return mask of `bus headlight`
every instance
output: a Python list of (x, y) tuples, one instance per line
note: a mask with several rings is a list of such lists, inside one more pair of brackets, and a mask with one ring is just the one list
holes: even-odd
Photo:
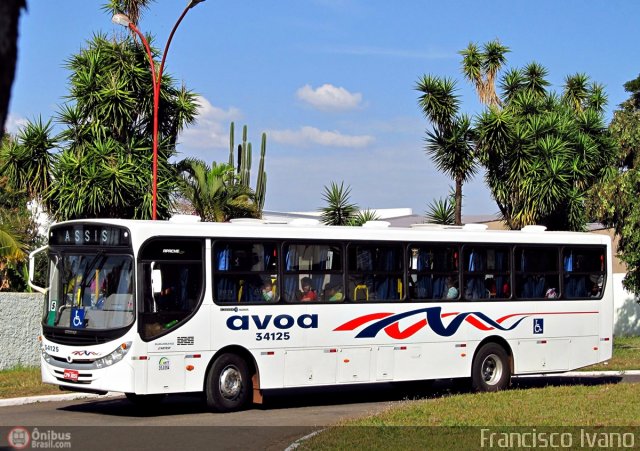
[(101, 368), (113, 365), (124, 358), (124, 357), (128, 352), (131, 346), (131, 342), (126, 342), (121, 345), (115, 350), (111, 353), (101, 358), (94, 361), (96, 368)]
[(41, 352), (44, 360), (45, 360), (46, 363), (50, 364), (52, 360), (52, 357), (44, 350), (44, 346), (42, 349), (41, 347)]

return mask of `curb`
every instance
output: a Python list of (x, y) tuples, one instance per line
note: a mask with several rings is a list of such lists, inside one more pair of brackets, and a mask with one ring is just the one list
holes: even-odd
[(107, 394), (102, 395), (87, 393), (70, 393), (55, 395), (47, 395), (27, 397), (0, 399), (0, 407), (4, 407), (17, 406), (34, 403), (45, 402), (68, 401), (83, 399), (89, 399), (110, 398), (122, 396), (122, 393), (112, 392), (108, 392)]

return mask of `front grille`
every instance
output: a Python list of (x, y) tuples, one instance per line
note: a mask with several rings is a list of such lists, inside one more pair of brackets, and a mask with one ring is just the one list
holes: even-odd
[(90, 359), (73, 359), (72, 362), (68, 362), (68, 360), (64, 358), (50, 355), (52, 356), (49, 356), (54, 360), (58, 362), (60, 362), (66, 364), (72, 363), (73, 364), (91, 364), (96, 360)]

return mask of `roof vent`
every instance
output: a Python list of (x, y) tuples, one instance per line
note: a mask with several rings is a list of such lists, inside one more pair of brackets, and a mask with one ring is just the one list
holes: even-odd
[(480, 231), (484, 231), (488, 229), (488, 225), (484, 224), (471, 223), (469, 224), (465, 224), (462, 228), (462, 230), (469, 231), (475, 231), (479, 232)]
[(373, 228), (378, 229), (387, 228), (391, 226), (390, 222), (386, 221), (376, 220), (372, 220), (370, 221), (366, 221), (363, 225), (362, 223), (362, 227), (367, 228)]
[(521, 229), (522, 232), (531, 233), (542, 233), (542, 232), (546, 231), (547, 227), (546, 226), (536, 225), (527, 225)]
[(170, 222), (181, 223), (196, 223), (201, 222), (201, 217), (197, 215), (176, 214), (172, 216), (169, 220)]

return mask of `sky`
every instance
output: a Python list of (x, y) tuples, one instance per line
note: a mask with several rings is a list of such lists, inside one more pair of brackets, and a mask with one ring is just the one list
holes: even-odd
[[(197, 157), (209, 162), (227, 162), (229, 149), (229, 124), (235, 122), (237, 144), (243, 124), (248, 126), (248, 140), (253, 144), (253, 178), (257, 171), (261, 133), (267, 133), (267, 187), (265, 211), (314, 211), (326, 205), (321, 194), (333, 181), (351, 188), (351, 201), (363, 208), (412, 208), (415, 214), (424, 214), (432, 200), (447, 197), (454, 182), (437, 171), (424, 150), (424, 136), (430, 127), (419, 108), (416, 81), (426, 74), (456, 79), (463, 111), (473, 116), (482, 110), (471, 85), (461, 76), (459, 52), (471, 42), (480, 44), (496, 39), (509, 48), (506, 68), (521, 67), (535, 60), (546, 67), (553, 90), (561, 91), (565, 76), (581, 72), (603, 85), (610, 101), (605, 113), (609, 121), (618, 105), (628, 97), (622, 85), (640, 74), (640, 48), (637, 38), (640, 3), (636, 0), (497, 0), (493, 1), (367, 0), (207, 0), (190, 10), (175, 34), (167, 55), (165, 71), (197, 93), (200, 105), (198, 121), (179, 136), (178, 158)], [(121, 33), (122, 28), (110, 22), (111, 17), (101, 10), (102, 1), (74, 0), (28, 0), (28, 11), (21, 16), (18, 67), (12, 93), (7, 129), (13, 133), (28, 120), (54, 118), (68, 92), (66, 60), (85, 46), (94, 33)], [(156, 46), (163, 46), (187, 1), (157, 0), (144, 14), (138, 28), (156, 37)], [(463, 215), (495, 214), (497, 210), (480, 172), (463, 190)]]

